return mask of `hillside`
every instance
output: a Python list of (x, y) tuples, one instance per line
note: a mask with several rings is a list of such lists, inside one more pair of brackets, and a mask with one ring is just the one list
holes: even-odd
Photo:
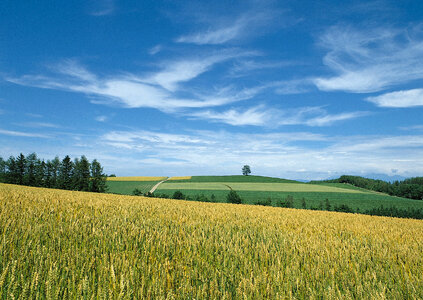
[(193, 176), (189, 179), (170, 181), (169, 182), (207, 182), (259, 182), (266, 183), (264, 182), (272, 183), (270, 182), (279, 183), (298, 183), (297, 181), (284, 179), (280, 178), (261, 176), (257, 176), (251, 175), (247, 176), (239, 175), (227, 175), (225, 176)]
[(385, 194), (353, 186), (349, 184), (320, 182), (317, 184), (305, 183), (277, 178), (257, 176), (194, 176), (190, 179), (180, 180), (169, 180), (159, 186), (155, 194), (170, 198), (177, 191), (181, 191), (188, 199), (195, 199), (203, 195), (209, 199), (213, 197), (218, 202), (226, 202), (226, 197), (230, 189), (236, 190), (246, 204), (253, 204), (270, 199), (270, 205), (277, 206), (279, 202), (283, 201), (290, 196), (294, 198), (293, 207), (298, 208), (304, 208), (304, 201), (306, 208), (319, 209), (327, 199), (330, 203), (331, 207), (346, 205), (354, 211), (360, 210), (361, 211), (370, 210), (382, 207), (395, 207), (401, 209), (423, 209), (423, 201), (390, 196)]
[[(386, 194), (354, 186), (346, 183), (326, 182), (305, 183), (278, 178), (259, 176), (250, 176), (234, 175), (230, 176), (199, 176), (171, 177), (165, 182), (160, 185), (154, 195), (166, 198), (172, 198), (175, 192), (181, 191), (185, 199), (202, 201), (225, 202), (230, 189), (236, 190), (246, 204), (254, 204), (265, 203), (277, 207), (289, 197), (293, 197), (292, 208), (325, 209), (325, 204), (328, 200), (332, 210), (344, 206), (355, 212), (368, 212), (383, 208), (384, 210), (393, 208), (407, 211), (404, 216), (409, 217), (420, 216), (423, 209), (423, 201), (391, 196)], [(107, 181), (108, 193), (132, 195), (135, 189), (144, 193), (149, 192), (153, 186), (167, 177), (117, 177)], [(405, 214), (386, 212), (376, 214), (398, 216)], [(416, 214), (409, 210), (420, 210)], [(146, 181), (152, 179), (156, 181)]]
[(219, 298), (323, 298), (366, 298), (423, 299), (423, 274), (420, 269), (423, 264), (423, 221), (327, 212), (321, 212), (257, 206), (206, 203), (56, 190), (0, 184), (0, 234), (3, 241), (0, 245), (0, 298), (117, 298), (126, 295), (136, 298), (214, 299)]

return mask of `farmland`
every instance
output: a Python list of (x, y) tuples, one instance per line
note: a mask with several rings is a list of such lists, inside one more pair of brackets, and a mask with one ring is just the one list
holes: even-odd
[[(423, 209), (423, 201), (395, 197), (341, 183), (327, 183), (311, 184), (278, 178), (258, 176), (246, 176), (234, 175), (232, 176), (198, 176), (172, 177), (158, 187), (155, 194), (171, 197), (176, 191), (180, 191), (189, 198), (194, 199), (199, 195), (203, 195), (210, 199), (213, 195), (216, 202), (226, 202), (226, 197), (231, 188), (237, 192), (246, 204), (254, 204), (261, 200), (270, 199), (270, 204), (276, 207), (278, 202), (283, 201), (289, 196), (294, 197), (293, 208), (303, 208), (303, 198), (307, 208), (319, 208), (327, 198), (332, 206), (348, 205), (353, 210), (368, 210), (380, 207), (396, 207), (400, 209)], [(107, 181), (108, 192), (118, 194), (131, 195), (136, 188), (146, 194), (154, 185), (167, 177), (111, 177), (114, 179)], [(127, 181), (131, 178), (138, 181)]]
[(181, 180), (167, 181), (159, 186), (157, 193), (171, 195), (178, 190), (189, 197), (194, 199), (196, 195), (202, 194), (209, 198), (213, 195), (217, 202), (225, 202), (227, 193), (231, 189), (236, 190), (246, 204), (253, 204), (260, 200), (264, 200), (270, 198), (271, 204), (275, 206), (277, 202), (285, 199), (289, 196), (294, 197), (293, 207), (298, 208), (302, 208), (302, 199), (305, 199), (307, 207), (319, 207), (327, 198), (333, 206), (347, 205), (353, 209), (366, 210), (382, 206), (387, 207), (396, 207), (402, 209), (414, 208), (419, 209), (423, 209), (423, 201), (395, 197), (384, 194), (355, 187), (347, 184), (335, 183), (310, 184), (276, 178), (256, 176), (194, 176), (189, 180)]
[(160, 190), (173, 189), (182, 189), (205, 190), (228, 190), (233, 189), (239, 191), (258, 191), (281, 192), (324, 192), (331, 193), (329, 192), (346, 193), (362, 193), (361, 191), (353, 189), (345, 189), (336, 187), (332, 187), (320, 185), (308, 185), (300, 183), (278, 183), (238, 182), (227, 182), (223, 183), (219, 182), (186, 182), (182, 183), (164, 183), (160, 185)]
[(111, 193), (118, 194), (131, 195), (134, 190), (137, 189), (145, 193), (151, 190), (151, 189), (155, 184), (159, 182), (160, 181), (107, 181), (108, 192)]
[(345, 298), (368, 299), (372, 298), (423, 299), (423, 274), (420, 269), (423, 264), (423, 221), (317, 211), (313, 211), (257, 206), (196, 202), (67, 191), (0, 184), (0, 298), (174, 298), (178, 299), (265, 298), (277, 299), (294, 298)]
[(142, 192), (145, 193), (149, 192), (153, 186), (159, 182), (168, 178), (169, 177), (158, 177), (136, 176), (131, 177), (108, 177), (106, 182), (109, 193), (131, 195), (134, 190), (137, 189)]
[(109, 177), (108, 176), (107, 181), (128, 181), (133, 182), (156, 181), (156, 182), (167, 179), (169, 177), (163, 177), (145, 176), (128, 176), (124, 177)]
[(296, 181), (271, 177), (259, 176), (249, 175), (251, 176), (233, 175), (226, 176), (190, 176), (177, 181), (173, 179), (175, 182), (261, 182), (272, 183), (270, 182), (281, 183), (299, 183)]

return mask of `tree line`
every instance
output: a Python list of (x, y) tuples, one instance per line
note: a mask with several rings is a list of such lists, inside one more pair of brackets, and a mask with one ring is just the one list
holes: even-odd
[(97, 192), (106, 192), (106, 176), (103, 172), (103, 168), (99, 162), (95, 159), (91, 162), (84, 156), (76, 158), (72, 161), (68, 155), (61, 160), (57, 156), (51, 160), (39, 159), (36, 153), (32, 153), (26, 156), (26, 158), (22, 153), (16, 157), (11, 156), (6, 161), (0, 156), (0, 182), (13, 184), (70, 190)]
[(357, 187), (375, 191), (384, 193), (388, 194), (392, 196), (402, 197), (412, 199), (423, 200), (423, 177), (417, 177), (406, 179), (402, 181), (396, 181), (392, 183), (380, 180), (369, 179), (364, 177), (347, 175), (344, 175), (337, 179), (321, 181), (313, 181), (309, 183), (318, 183), (322, 182), (333, 183), (345, 183), (353, 185)]

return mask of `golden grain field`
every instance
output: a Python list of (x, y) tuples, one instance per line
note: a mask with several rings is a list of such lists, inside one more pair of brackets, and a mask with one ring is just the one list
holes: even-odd
[(61, 299), (254, 299), (423, 299), (423, 221), (415, 220), (257, 206), (194, 202), (43, 189), (0, 184), (0, 299), (34, 298)]
[(110, 181), (159, 181), (167, 179), (169, 177), (158, 177), (140, 176), (128, 176), (126, 177), (107, 177), (107, 180)]
[(193, 177), (191, 176), (173, 176), (175, 177), (171, 177), (167, 180), (172, 180), (170, 181), (177, 180), (189, 180)]

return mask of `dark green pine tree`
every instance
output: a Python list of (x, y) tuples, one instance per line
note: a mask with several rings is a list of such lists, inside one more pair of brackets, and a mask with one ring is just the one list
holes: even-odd
[(72, 182), (73, 164), (69, 156), (67, 155), (62, 161), (59, 168), (58, 184), (59, 188), (69, 190), (71, 190), (73, 186), (72, 187)]
[(12, 156), (10, 156), (6, 163), (6, 178), (5, 182), (7, 183), (14, 184), (18, 184), (18, 169), (16, 159)]
[(51, 172), (50, 187), (53, 188), (59, 188), (59, 174), (61, 162), (58, 156), (56, 156), (51, 162)]
[(20, 184), (20, 185), (24, 184), (25, 177), (26, 173), (26, 161), (25, 157), (21, 152), (20, 154), (16, 160), (16, 178), (12, 181), (15, 181), (12, 183)]
[(46, 176), (46, 163), (44, 160), (40, 160), (36, 168), (36, 186), (42, 187), (46, 187), (46, 181), (47, 183)]
[(79, 162), (79, 158), (75, 158), (73, 162), (72, 182), (72, 189), (75, 190), (79, 190), (80, 180), (81, 176), (80, 175), (79, 169), (80, 171)]
[(7, 167), (6, 161), (1, 157), (0, 158), (0, 182), (6, 182), (6, 177), (7, 171), (6, 173)]
[(95, 159), (94, 159), (91, 164), (91, 170), (90, 191), (93, 192), (104, 192), (107, 190), (106, 181), (106, 176), (103, 172), (103, 169), (100, 163)]
[(39, 158), (37, 157), (36, 153), (30, 153), (26, 158), (26, 170), (24, 180), (24, 184), (30, 186), (35, 186), (39, 187), (44, 185), (44, 173), (45, 163), (41, 162)]
[(50, 188), (54, 187), (53, 182), (53, 166), (52, 161), (48, 160), (47, 159), (45, 170), (45, 187)]
[(81, 159), (75, 159), (74, 163), (73, 182), (73, 187), (75, 190), (84, 191), (89, 191), (90, 189), (90, 178), (91, 176), (90, 163), (86, 157), (82, 155)]

